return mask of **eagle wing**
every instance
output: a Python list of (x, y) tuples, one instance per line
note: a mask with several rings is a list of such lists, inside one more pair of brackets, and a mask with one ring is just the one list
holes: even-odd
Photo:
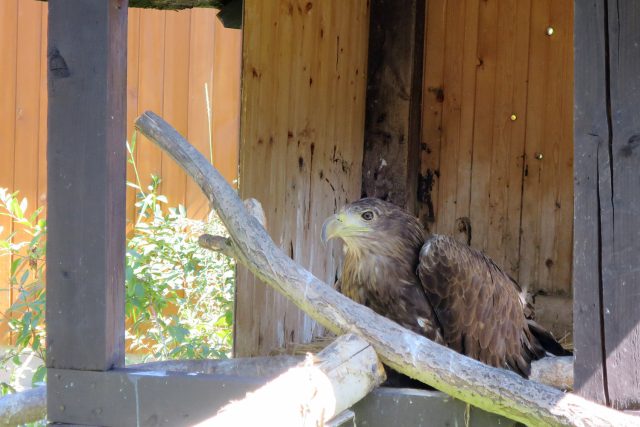
[(427, 239), (420, 252), (417, 271), (423, 288), (433, 307), (442, 329), (444, 340), (450, 348), (490, 365), (514, 370), (527, 378), (530, 372), (530, 362), (543, 356), (545, 351), (531, 334), (524, 313), (518, 285), (492, 261), (480, 252), (447, 236), (435, 235)]

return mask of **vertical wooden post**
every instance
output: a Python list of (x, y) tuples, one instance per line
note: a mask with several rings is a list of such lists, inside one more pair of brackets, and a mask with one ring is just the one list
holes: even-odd
[(575, 108), (574, 112), (575, 206), (574, 251), (574, 308), (575, 390), (584, 396), (620, 409), (640, 409), (640, 311), (640, 137), (640, 30), (640, 3), (632, 0), (609, 1), (603, 0), (575, 0)]
[(124, 0), (50, 0), (49, 4), (48, 97), (48, 189), (47, 306), (47, 366), (51, 368), (101, 371), (124, 364), (124, 300), (125, 191), (126, 41), (128, 1)]
[(425, 0), (410, 0), (396, 1), (372, 0), (370, 18), (368, 71), (363, 168), (363, 194), (369, 197), (379, 197), (416, 212), (417, 193), (420, 162), (420, 121), (421, 117), (425, 8)]

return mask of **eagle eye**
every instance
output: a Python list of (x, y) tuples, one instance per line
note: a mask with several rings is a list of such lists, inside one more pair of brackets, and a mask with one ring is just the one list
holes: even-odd
[(362, 218), (367, 221), (371, 221), (374, 217), (374, 215), (372, 211), (366, 211), (361, 214), (361, 216)]

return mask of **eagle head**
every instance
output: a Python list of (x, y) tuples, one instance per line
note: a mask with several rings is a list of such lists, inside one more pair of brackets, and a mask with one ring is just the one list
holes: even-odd
[(361, 251), (366, 248), (370, 250), (381, 249), (391, 249), (399, 245), (404, 246), (420, 247), (424, 241), (425, 233), (418, 219), (408, 213), (398, 206), (380, 199), (372, 198), (364, 198), (345, 206), (336, 214), (326, 219), (322, 228), (322, 241), (326, 242), (333, 238), (340, 238), (345, 244), (348, 251), (353, 250)]

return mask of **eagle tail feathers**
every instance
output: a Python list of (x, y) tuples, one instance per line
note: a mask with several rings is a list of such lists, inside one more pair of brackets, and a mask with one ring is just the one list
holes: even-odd
[(534, 321), (528, 318), (527, 322), (529, 329), (531, 333), (537, 340), (546, 352), (550, 353), (556, 356), (568, 356), (572, 355), (572, 352), (563, 348), (561, 344), (556, 340), (550, 332), (545, 329), (540, 325)]

